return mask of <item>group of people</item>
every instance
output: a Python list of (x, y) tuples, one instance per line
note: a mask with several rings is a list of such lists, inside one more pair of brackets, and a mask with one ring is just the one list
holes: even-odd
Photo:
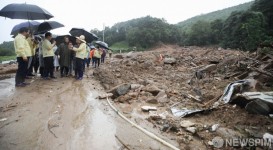
[[(42, 79), (48, 80), (56, 78), (54, 74), (55, 67), (59, 67), (61, 77), (66, 77), (71, 76), (74, 70), (74, 75), (75, 79), (79, 80), (83, 80), (83, 74), (85, 70), (85, 66), (89, 67), (92, 61), (92, 66), (96, 68), (100, 66), (100, 63), (104, 63), (107, 51), (102, 47), (98, 45), (96, 47), (92, 46), (88, 46), (85, 40), (85, 36), (83, 35), (76, 37), (76, 45), (73, 45), (68, 36), (64, 36), (64, 42), (57, 46), (55, 41), (52, 36), (50, 32), (45, 33), (41, 38), (33, 38), (33, 36), (30, 32), (28, 28), (22, 27), (16, 37), (15, 36), (14, 43), (15, 51), (17, 56), (18, 68), (15, 79), (15, 86), (20, 87), (24, 87), (30, 84), (24, 81), (29, 77), (34, 76), (33, 71), (37, 74), (39, 69)], [(109, 49), (109, 57), (111, 57), (112, 53)]]

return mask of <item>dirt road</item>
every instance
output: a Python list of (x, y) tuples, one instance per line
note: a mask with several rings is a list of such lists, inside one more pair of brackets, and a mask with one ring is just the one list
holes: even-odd
[[(96, 150), (105, 149), (109, 150), (124, 149), (123, 143), (131, 149), (169, 149), (156, 141), (148, 137), (138, 130), (120, 118), (108, 105), (106, 101), (102, 101), (95, 99), (100, 93), (104, 92), (97, 81), (90, 75), (89, 78), (85, 77), (82, 81), (77, 81), (72, 78), (58, 78), (55, 80), (46, 81), (37, 77), (27, 81), (32, 83), (28, 87), (22, 88), (14, 88), (14, 78), (6, 79), (0, 81), (0, 144), (0, 149), (11, 150), (48, 149), (64, 149), (73, 150), (82, 149), (80, 150), (89, 149)], [(157, 130), (149, 129), (151, 131), (160, 136)], [(170, 141), (166, 137), (162, 137), (175, 145), (175, 140)], [(89, 70), (88, 74), (92, 74), (92, 70)], [(148, 124), (145, 128), (149, 128)]]

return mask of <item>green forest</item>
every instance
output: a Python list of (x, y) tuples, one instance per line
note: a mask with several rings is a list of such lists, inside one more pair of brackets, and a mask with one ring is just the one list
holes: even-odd
[[(256, 0), (251, 2), (232, 7), (206, 14), (197, 16), (176, 24), (170, 24), (163, 18), (155, 18), (150, 16), (134, 19), (124, 22), (117, 23), (111, 27), (105, 27), (104, 34), (104, 39), (112, 49), (121, 49), (132, 50), (134, 46), (139, 50), (144, 50), (153, 47), (159, 43), (172, 44), (177, 44), (181, 46), (204, 46), (217, 45), (225, 48), (238, 49), (248, 51), (255, 51), (258, 46), (272, 46), (273, 42), (273, 0)], [(5, 56), (14, 55), (14, 50), (12, 42), (5, 42), (0, 45), (0, 56)], [(94, 29), (90, 31), (102, 38), (103, 32), (95, 29)]]
[(211, 22), (218, 19), (226, 19), (230, 16), (232, 12), (239, 11), (246, 11), (251, 8), (252, 4), (253, 6), (254, 1), (252, 1), (247, 3), (246, 3), (235, 6), (220, 10), (209, 13), (196, 16), (186, 20), (178, 23), (177, 25), (180, 26), (182, 30), (189, 30), (192, 25), (201, 20), (208, 21), (206, 22)]
[[(105, 36), (105, 41), (114, 48), (116, 47), (116, 43), (124, 43), (125, 46), (136, 47), (139, 49), (144, 49), (152, 47), (161, 42), (171, 44), (178, 44), (182, 46), (187, 46), (194, 45), (199, 46), (218, 45), (224, 48), (228, 48), (252, 51), (256, 50), (259, 45), (272, 45), (273, 37), (273, 20), (272, 16), (273, 10), (273, 0), (256, 0), (251, 2), (206, 14), (194, 17), (174, 25), (168, 23), (162, 18), (156, 18), (148, 16), (118, 23), (111, 27), (106, 27), (104, 32)], [(91, 30), (91, 32), (97, 33), (99, 37), (102, 37), (102, 31), (95, 30)]]
[(13, 41), (9, 41), (11, 42), (4, 42), (1, 44), (0, 45), (0, 56), (14, 56), (15, 54)]

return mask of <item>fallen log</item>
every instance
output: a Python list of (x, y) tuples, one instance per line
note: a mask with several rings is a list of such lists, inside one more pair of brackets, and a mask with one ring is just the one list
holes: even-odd
[(255, 71), (262, 74), (266, 75), (273, 78), (273, 77), (272, 73), (267, 72), (263, 70), (256, 68), (250, 68), (250, 70)]

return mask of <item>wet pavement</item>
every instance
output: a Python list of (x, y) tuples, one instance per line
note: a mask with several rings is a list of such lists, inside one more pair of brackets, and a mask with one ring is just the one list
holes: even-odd
[[(116, 112), (111, 109), (106, 100), (99, 100), (95, 98), (104, 91), (98, 86), (98, 82), (94, 80), (86, 80), (82, 83), (69, 78), (58, 78), (57, 82), (41, 80), (37, 77), (27, 81), (32, 84), (23, 88), (16, 88), (14, 85), (14, 78), (9, 79), (0, 80), (0, 107), (3, 113), (0, 113), (0, 118), (7, 118), (7, 120), (0, 122), (0, 149), (80, 149), (113, 150), (122, 149), (122, 143), (133, 149), (159, 149), (166, 150), (170, 149), (144, 134), (130, 124), (119, 117)], [(140, 118), (137, 122), (141, 125), (160, 136), (160, 134), (150, 125), (146, 124), (142, 115), (138, 114), (138, 110), (135, 104), (132, 108), (132, 115), (129, 119)]]
[(14, 93), (15, 89), (15, 80), (14, 78), (10, 78), (8, 79), (0, 80), (0, 92), (1, 90), (0, 95), (0, 100), (2, 100), (9, 97), (10, 96)]
[(116, 126), (112, 117), (110, 117), (106, 114), (99, 108), (101, 104), (95, 97), (93, 93), (90, 93), (87, 99), (88, 103), (91, 105), (92, 109), (90, 115), (92, 116), (90, 122), (91, 130), (90, 128), (91, 140), (91, 145), (92, 149), (99, 149), (103, 147), (105, 149), (118, 149), (119, 146), (118, 145), (116, 141), (115, 135), (116, 133)]

